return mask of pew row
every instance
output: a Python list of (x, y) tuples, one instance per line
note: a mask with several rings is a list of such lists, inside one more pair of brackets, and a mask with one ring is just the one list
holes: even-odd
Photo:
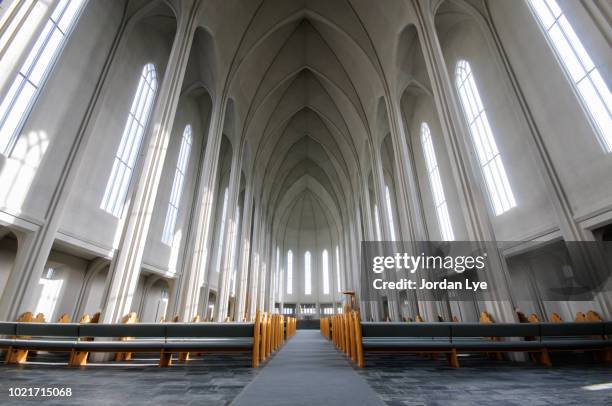
[(364, 366), (364, 352), (397, 352), (445, 354), (450, 366), (459, 368), (458, 353), (485, 353), (524, 352), (537, 355), (536, 361), (547, 366), (552, 366), (549, 353), (563, 351), (592, 351), (604, 355), (605, 360), (612, 361), (612, 322), (597, 322), (515, 323), (486, 324), (480, 323), (419, 323), (361, 322), (357, 312), (331, 317), (328, 324), (322, 322), (322, 332), (324, 336), (331, 329), (330, 336), (335, 345), (360, 367)]
[(256, 368), (283, 344), (291, 335), (291, 322), (287, 320), (288, 328), (282, 315), (257, 314), (254, 322), (236, 323), (163, 323), (105, 324), (0, 322), (0, 349), (6, 350), (5, 363), (22, 363), (26, 361), (25, 357), (16, 359), (13, 354), (31, 351), (65, 352), (70, 353), (69, 366), (84, 366), (87, 362), (87, 354), (94, 352), (126, 354), (134, 352), (147, 353), (159, 353), (159, 367), (171, 366), (173, 354), (224, 352), (250, 352), (252, 357), (252, 366)]

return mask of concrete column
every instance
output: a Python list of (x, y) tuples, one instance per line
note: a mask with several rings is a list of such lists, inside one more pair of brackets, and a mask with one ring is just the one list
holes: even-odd
[(261, 310), (258, 307), (258, 300), (260, 268), (261, 258), (260, 253), (262, 240), (261, 242), (261, 209), (260, 205), (256, 202), (253, 224), (253, 238), (250, 265), (250, 269), (248, 295), (247, 302), (248, 300), (248, 308), (247, 313), (250, 321), (254, 318), (257, 310)]
[(388, 113), (395, 159), (394, 163), (396, 179), (396, 204), (399, 218), (397, 221), (402, 233), (398, 233), (397, 239), (405, 241), (427, 240), (427, 233), (422, 204), (418, 193), (419, 187), (412, 153), (408, 146), (405, 125), (402, 115), (399, 99), (395, 97), (388, 97), (387, 104)]
[(128, 209), (119, 245), (109, 268), (108, 290), (105, 295), (101, 319), (105, 323), (118, 322), (122, 316), (132, 310), (132, 300), (140, 274), (143, 255), (167, 149), (182, 88), (183, 81), (197, 24), (199, 1), (195, 1), (191, 5), (189, 12), (184, 18), (179, 19), (177, 30), (151, 121), (151, 133), (145, 154), (142, 169)]
[[(391, 219), (387, 210), (386, 197), (386, 187), (380, 155), (380, 150), (377, 146), (373, 151), (373, 179), (375, 190), (375, 201), (377, 202), (379, 219), (381, 228), (381, 233), (382, 241), (393, 241), (391, 233)], [(399, 305), (397, 292), (394, 290), (388, 292), (388, 300), (389, 318), (393, 321), (399, 321), (401, 318), (401, 313)]]
[[(434, 17), (429, 7), (430, 3), (411, 0), (417, 21), (416, 27), (432, 89), (436, 108), (443, 132), (451, 166), (466, 224), (469, 241), (496, 241), (486, 200), (482, 185), (483, 181), (471, 150), (469, 135), (453, 85), (449, 75), (435, 26)], [(495, 314), (499, 321), (515, 321), (514, 302), (511, 296), (507, 266), (499, 251), (489, 252), (489, 280), (496, 288), (498, 295), (495, 302), (488, 302), (489, 310)]]
[(270, 270), (271, 266), (270, 261), (270, 237), (269, 230), (270, 226), (265, 221), (262, 228), (261, 238), (263, 242), (262, 246), (262, 260), (260, 269), (258, 301), (260, 309), (264, 311), (270, 311), (269, 305), (270, 301), (269, 292), (269, 288), (271, 280), (270, 275)]
[(236, 283), (236, 304), (235, 321), (241, 321), (245, 318), (246, 314), (247, 293), (249, 272), (250, 256), (252, 243), (251, 239), (253, 226), (253, 180), (247, 180), (243, 208), (242, 223), (240, 239), (240, 243), (238, 251), (238, 271)]
[(208, 283), (208, 277), (211, 248), (210, 246), (215, 224), (214, 213), (215, 213), (218, 187), (217, 183), (218, 177), (219, 155), (222, 138), (222, 131), (225, 112), (225, 105), (221, 98), (214, 101), (206, 147), (201, 166), (201, 176), (197, 189), (197, 195), (192, 222), (192, 226), (194, 230), (193, 238), (189, 240), (187, 248), (187, 257), (185, 261), (186, 266), (183, 271), (178, 301), (178, 313), (187, 319), (193, 318), (198, 313), (200, 296), (200, 287)]
[(233, 265), (232, 260), (233, 251), (238, 226), (237, 222), (236, 213), (240, 188), (241, 174), (241, 153), (236, 147), (233, 152), (228, 190), (228, 203), (226, 215), (226, 225), (224, 235), (219, 237), (223, 239), (223, 252), (217, 254), (222, 255), (222, 266), (219, 276), (218, 309), (216, 316), (217, 321), (224, 321), (227, 315), (232, 269)]
[(387, 210), (386, 199), (384, 175), (380, 155), (380, 147), (374, 146), (372, 152), (372, 172), (374, 188), (374, 200), (377, 204), (381, 235), (381, 241), (392, 241), (391, 230), (391, 219), (389, 218), (389, 214)]

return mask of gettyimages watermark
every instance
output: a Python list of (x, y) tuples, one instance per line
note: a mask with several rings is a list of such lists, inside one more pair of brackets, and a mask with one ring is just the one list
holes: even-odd
[(441, 242), (429, 241), (395, 242), (365, 242), (361, 246), (361, 296), (363, 300), (376, 300), (382, 297), (388, 300), (402, 300), (403, 292), (413, 292), (424, 300), (439, 300), (444, 299), (458, 301), (491, 300), (504, 300), (512, 296), (516, 300), (589, 301), (602, 292), (612, 293), (612, 242), (556, 242), (547, 244), (523, 242), (481, 242), (463, 241)]

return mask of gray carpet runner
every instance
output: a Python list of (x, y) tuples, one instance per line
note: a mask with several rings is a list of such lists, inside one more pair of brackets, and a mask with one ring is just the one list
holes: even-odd
[(261, 370), (251, 383), (235, 398), (232, 404), (236, 406), (255, 405), (340, 405), (347, 406), (366, 405), (383, 406), (383, 402), (362, 377), (358, 375), (343, 354), (336, 350), (332, 344), (323, 338), (318, 330), (298, 330), (295, 336), (284, 345)]

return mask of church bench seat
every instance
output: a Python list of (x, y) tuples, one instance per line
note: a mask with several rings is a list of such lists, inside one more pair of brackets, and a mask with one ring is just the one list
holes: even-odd
[(473, 338), (475, 339), (469, 339), (458, 341), (454, 341), (451, 348), (460, 353), (473, 352), (497, 352), (501, 351), (506, 352), (522, 352), (528, 350), (541, 350), (543, 345), (538, 341), (523, 341), (517, 340), (499, 341), (495, 341)]
[(493, 324), (471, 323), (452, 323), (450, 327), (453, 340), (454, 341), (464, 338), (497, 337), (533, 337), (539, 335), (538, 326), (534, 323), (524, 324), (526, 323), (497, 323)]
[(540, 334), (543, 338), (560, 340), (568, 338), (573, 339), (577, 338), (586, 339), (601, 338), (601, 336), (605, 335), (605, 323), (599, 322), (562, 322), (560, 323), (539, 323), (540, 329)]
[(339, 336), (349, 334), (354, 336), (355, 348), (339, 345), (340, 349), (356, 360), (359, 367), (363, 367), (363, 353), (386, 351), (394, 352), (437, 353), (445, 353), (451, 366), (459, 368), (458, 353), (481, 353), (526, 352), (534, 355), (533, 359), (545, 365), (551, 365), (549, 351), (581, 350), (586, 351), (610, 351), (612, 341), (609, 336), (612, 323), (600, 322), (540, 323), (536, 322), (524, 323), (417, 323), (373, 322), (360, 322), (357, 312), (353, 314), (340, 316), (339, 320), (346, 319), (349, 329), (345, 328), (345, 323), (332, 323), (341, 331), (337, 332)]
[(234, 337), (230, 338), (224, 338), (178, 339), (174, 339), (165, 343), (163, 347), (165, 351), (174, 350), (193, 350), (193, 352), (210, 350), (237, 349), (250, 350), (253, 344), (253, 338), (249, 337)]
[(194, 325), (190, 325), (185, 323), (175, 323), (167, 326), (166, 337), (167, 340), (164, 346), (164, 351), (181, 350), (189, 350), (198, 351), (231, 349), (240, 350), (251, 350), (253, 345), (254, 323), (203, 323)]
[(606, 333), (606, 323), (598, 322), (562, 322), (560, 323), (540, 323), (540, 338), (543, 346), (551, 351), (591, 349), (604, 349), (612, 345), (612, 340), (605, 339)]
[(75, 339), (79, 336), (79, 324), (71, 323), (16, 323), (15, 330), (15, 336), (41, 337), (39, 338), (45, 337), (49, 339), (58, 338), (64, 339), (68, 337), (71, 337)]
[(364, 338), (362, 341), (364, 349), (373, 350), (380, 349), (378, 350), (401, 349), (405, 351), (422, 351), (444, 349), (450, 348), (451, 344), (450, 339), (435, 340), (431, 339), (405, 338), (394, 337), (389, 339), (381, 338)]
[(148, 338), (165, 337), (165, 325), (157, 323), (120, 324), (80, 324), (79, 335), (81, 338), (88, 337), (123, 337)]
[(7, 322), (0, 322), (0, 349), (9, 349), (14, 341), (15, 331), (15, 324)]
[(165, 339), (143, 338), (139, 339), (122, 341), (116, 340), (106, 340), (84, 341), (80, 341), (75, 344), (74, 349), (79, 351), (94, 352), (159, 352), (165, 343)]
[(15, 323), (9, 322), (0, 322), (0, 336), (11, 336), (15, 334)]
[[(160, 353), (160, 366), (170, 366), (173, 353), (185, 354), (191, 351), (201, 353), (223, 351), (231, 352), (238, 351), (251, 352), (253, 359), (253, 366), (256, 367), (281, 345), (291, 332), (283, 327), (281, 336), (281, 325), (284, 321), (283, 317), (258, 314), (254, 323), (154, 323), (130, 324), (52, 323), (42, 324), (14, 322), (0, 323), (0, 345), (7, 349), (7, 361), (12, 353), (20, 352), (25, 353), (29, 350), (67, 352), (71, 353), (70, 366), (84, 366), (87, 362), (87, 354), (94, 352), (110, 353), (155, 352)], [(18, 363), (25, 362), (27, 356), (20, 358)]]
[(399, 322), (387, 322), (383, 323), (373, 322), (361, 322), (363, 337), (402, 337), (429, 338), (450, 337), (450, 325), (447, 323), (427, 323), (411, 324)]
[(168, 339), (177, 338), (204, 337), (253, 337), (253, 333), (254, 323), (224, 323), (210, 322), (208, 323), (191, 324), (189, 323), (174, 323), (166, 325), (166, 336)]

